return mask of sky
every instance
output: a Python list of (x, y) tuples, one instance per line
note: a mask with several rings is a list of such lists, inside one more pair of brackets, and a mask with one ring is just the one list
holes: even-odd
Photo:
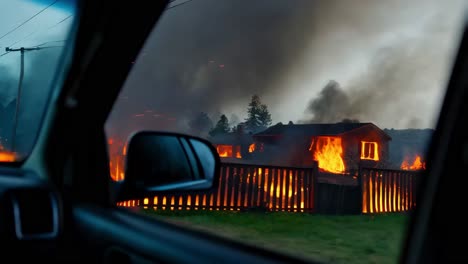
[(166, 12), (148, 40), (138, 59), (109, 120), (114, 129), (125, 129), (122, 125), (132, 116), (143, 116), (145, 112), (158, 118), (165, 116), (178, 120), (174, 126), (162, 121), (160, 127), (151, 121), (155, 129), (171, 129), (184, 131), (189, 118), (200, 111), (207, 112), (215, 122), (221, 113), (236, 121), (242, 121), (246, 116), (246, 108), (251, 96), (256, 93), (269, 108), (274, 123), (292, 121), (296, 123), (325, 122), (338, 122), (344, 119), (356, 119), (362, 122), (372, 122), (383, 128), (433, 128), (445, 89), (468, 1), (461, 0), (399, 0), (385, 1), (357, 0), (353, 1), (265, 0), (249, 1), (248, 5), (240, 1), (194, 0)]
[[(4, 53), (6, 47), (15, 48), (36, 46), (52, 40), (46, 45), (63, 45), (64, 38), (73, 20), (70, 16), (72, 14), (68, 7), (71, 0), (61, 0), (22, 26), (10, 33), (9, 32), (22, 23), (34, 15), (48, 5), (54, 2), (54, 0), (8, 0), (0, 3), (0, 36), (7, 35), (0, 39), (0, 55)], [(0, 66), (3, 71), (7, 71), (12, 75), (18, 75), (19, 71), (19, 53), (13, 53), (0, 57)], [(2, 86), (0, 93), (0, 105), (4, 106), (13, 100), (16, 95), (17, 85), (13, 85), (9, 87)], [(4, 81), (6, 72), (1, 72)], [(31, 55), (37, 57), (37, 53)], [(17, 82), (16, 78), (13, 83)], [(49, 86), (44, 89), (49, 89)]]

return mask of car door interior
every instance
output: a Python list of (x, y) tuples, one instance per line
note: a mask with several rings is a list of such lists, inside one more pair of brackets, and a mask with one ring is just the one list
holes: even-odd
[[(67, 262), (96, 263), (311, 263), (302, 259), (177, 226), (120, 208), (116, 207), (109, 172), (104, 124), (108, 114), (147, 37), (164, 11), (169, 0), (131, 2), (104, 0), (85, 0), (79, 2), (79, 25), (73, 53), (73, 63), (56, 104), (57, 114), (54, 118), (51, 132), (47, 137), (47, 145), (44, 160), (51, 181), (45, 181), (33, 171), (10, 168), (0, 169), (0, 241), (7, 243), (4, 253), (19, 258), (37, 256), (36, 260), (44, 259)], [(466, 260), (463, 239), (467, 237), (464, 218), (458, 214), (463, 212), (467, 179), (463, 172), (468, 170), (467, 118), (466, 91), (468, 83), (468, 39), (466, 27), (453, 70), (437, 127), (428, 156), (428, 166), (414, 216), (411, 221), (402, 258), (402, 263), (424, 263)]]
[(20, 253), (23, 251), (28, 251), (27, 257), (40, 258), (46, 258), (50, 257), (49, 253), (56, 253), (57, 244), (63, 230), (63, 210), (61, 200), (58, 191), (52, 187), (49, 183), (41, 179), (33, 171), (25, 171), (12, 168), (1, 168), (0, 173), (0, 241), (2, 245), (2, 257), (13, 257), (21, 261), (25, 255)]

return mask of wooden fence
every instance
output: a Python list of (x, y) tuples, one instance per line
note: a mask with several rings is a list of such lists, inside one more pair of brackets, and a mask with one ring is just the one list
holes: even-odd
[(388, 170), (383, 169), (361, 168), (360, 171), (360, 176), (362, 192), (362, 214), (373, 213), (402, 212), (412, 210), (416, 205), (416, 195), (420, 172), (416, 171)]
[(227, 163), (222, 163), (220, 174), (220, 183), (217, 190), (209, 192), (178, 195), (159, 196), (137, 200), (119, 202), (118, 205), (127, 207), (140, 206), (157, 210), (253, 210), (303, 212), (310, 212), (328, 214), (363, 214), (398, 212), (411, 211), (416, 205), (417, 181), (421, 172), (367, 168), (361, 168), (357, 177), (319, 173), (317, 167), (311, 168), (303, 168)]
[(145, 198), (141, 202), (137, 200), (122, 202), (118, 205), (125, 206), (142, 206), (159, 210), (258, 210), (304, 212), (312, 212), (314, 209), (314, 180), (316, 176), (316, 168), (303, 168), (255, 165), (227, 163), (223, 163), (221, 167), (219, 188), (216, 191), (199, 194), (189, 194), (165, 196), (159, 196), (151, 198)]

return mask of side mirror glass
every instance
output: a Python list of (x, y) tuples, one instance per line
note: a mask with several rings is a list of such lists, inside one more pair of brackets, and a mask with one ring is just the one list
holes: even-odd
[(154, 132), (146, 131), (134, 134), (131, 138), (127, 147), (127, 156), (125, 174), (125, 179), (121, 184), (121, 189), (119, 193), (119, 199), (133, 199), (162, 192), (175, 192), (211, 190), (217, 188), (219, 177), (219, 168), (220, 160), (216, 150), (211, 143), (203, 139), (191, 136), (181, 134), (165, 132)]

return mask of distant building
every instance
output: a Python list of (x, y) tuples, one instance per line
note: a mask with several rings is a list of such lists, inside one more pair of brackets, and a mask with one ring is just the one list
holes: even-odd
[(240, 131), (216, 135), (207, 139), (216, 147), (218, 153), (220, 157), (223, 162), (236, 162), (238, 163), (249, 159), (251, 154), (249, 151), (249, 147), (253, 144), (253, 139), (251, 134), (244, 134), (242, 130), (238, 130)]

